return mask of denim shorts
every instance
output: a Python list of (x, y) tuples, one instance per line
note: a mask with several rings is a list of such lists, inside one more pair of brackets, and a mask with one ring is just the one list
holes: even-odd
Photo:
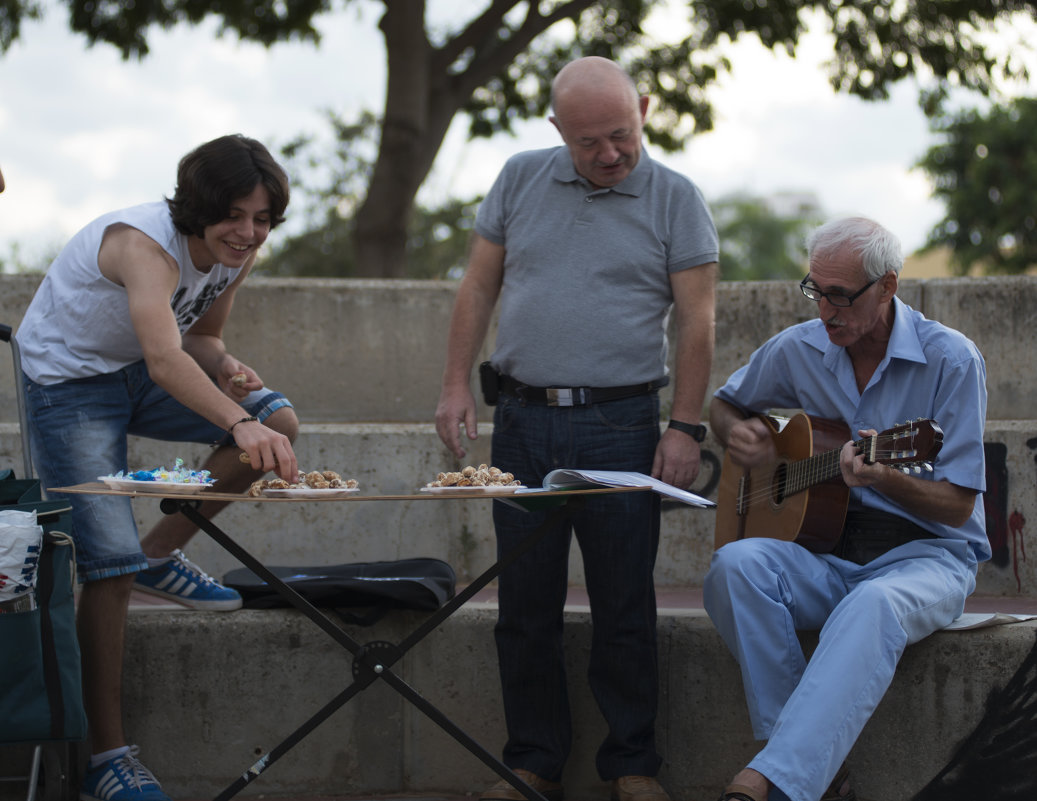
[[(143, 360), (115, 372), (43, 386), (25, 378), (28, 417), (34, 466), (45, 487), (67, 486), (96, 480), (100, 476), (127, 470), (127, 438), (129, 434), (165, 441), (223, 444), (231, 441), (227, 432), (181, 404), (151, 380)], [(50, 493), (68, 499), (72, 506), (70, 533), (74, 540), (80, 581), (90, 581), (137, 572), (148, 565), (139, 545), (139, 536), (129, 497)], [(247, 396), (241, 403), (244, 413), (264, 420), (275, 410), (292, 405), (282, 394), (264, 388)]]

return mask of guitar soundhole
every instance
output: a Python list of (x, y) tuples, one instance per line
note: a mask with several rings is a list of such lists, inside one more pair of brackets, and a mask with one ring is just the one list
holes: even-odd
[(774, 505), (779, 505), (783, 503), (786, 497), (787, 477), (787, 463), (783, 463), (778, 465), (775, 471), (772, 483), (772, 501)]

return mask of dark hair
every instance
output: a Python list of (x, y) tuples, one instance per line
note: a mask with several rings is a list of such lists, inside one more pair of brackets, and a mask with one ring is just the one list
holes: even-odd
[(166, 198), (175, 227), (183, 234), (203, 237), (205, 228), (229, 218), (232, 203), (249, 195), (261, 183), (266, 189), (270, 197), (271, 229), (284, 221), (284, 212), (288, 204), (290, 192), (287, 174), (260, 142), (238, 134), (221, 137), (201, 145), (182, 158), (178, 167), (176, 188), (172, 199)]

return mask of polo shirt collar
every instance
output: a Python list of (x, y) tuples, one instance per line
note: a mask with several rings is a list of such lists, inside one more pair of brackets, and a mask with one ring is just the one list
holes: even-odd
[[(613, 191), (618, 193), (636, 197), (640, 196), (646, 190), (654, 164), (643, 146), (640, 158), (634, 169), (624, 180), (615, 186), (596, 191)], [(580, 182), (589, 185), (586, 179), (577, 173), (567, 146), (558, 147), (553, 158), (552, 176), (555, 180), (565, 183), (575, 183)]]

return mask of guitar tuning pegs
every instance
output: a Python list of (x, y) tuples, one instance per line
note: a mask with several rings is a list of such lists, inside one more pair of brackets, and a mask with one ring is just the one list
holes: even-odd
[(916, 465), (913, 469), (913, 470), (915, 474), (919, 474), (923, 471), (921, 467)]
[(926, 462), (923, 466), (927, 472), (931, 473), (934, 471), (931, 463)]

